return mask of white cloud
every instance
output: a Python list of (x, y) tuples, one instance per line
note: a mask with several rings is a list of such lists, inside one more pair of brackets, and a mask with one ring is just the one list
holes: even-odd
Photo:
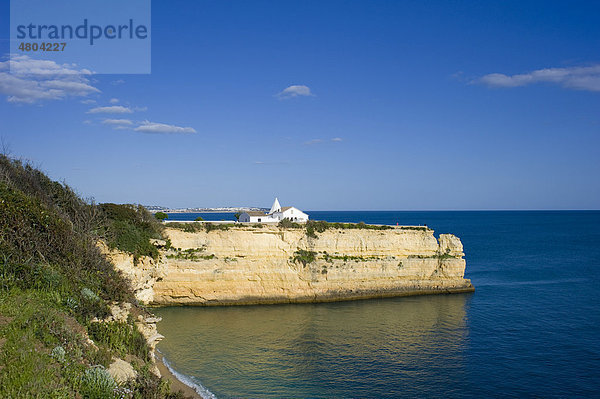
[(296, 97), (301, 96), (314, 96), (311, 91), (309, 87), (304, 85), (291, 85), (280, 92), (275, 96), (281, 99), (287, 99)]
[(130, 108), (122, 106), (107, 106), (103, 107), (96, 107), (91, 109), (86, 112), (89, 114), (106, 113), (119, 114), (128, 114), (133, 113), (133, 110)]
[(135, 128), (134, 131), (146, 133), (165, 134), (187, 134), (196, 133), (196, 130), (190, 127), (181, 127), (179, 126), (166, 124), (147, 121), (143, 121), (141, 125)]
[(119, 101), (119, 99), (115, 98), (111, 98), (109, 101), (109, 103), (113, 104), (117, 104)]
[(471, 83), (479, 83), (494, 87), (518, 87), (538, 83), (554, 83), (566, 88), (572, 89), (592, 91), (600, 91), (600, 64), (595, 66), (581, 67), (555, 68), (549, 68), (537, 70), (528, 73), (511, 75), (507, 75), (499, 73), (492, 73), (475, 80)]
[(96, 100), (90, 99), (85, 100), (79, 101), (83, 104), (92, 104), (96, 103)]
[(100, 93), (99, 89), (91, 85), (89, 78), (91, 71), (84, 69), (77, 69), (75, 65), (64, 64), (60, 65), (53, 61), (31, 59), (28, 55), (14, 56), (5, 61), (0, 63), (0, 93), (5, 94), (9, 102), (32, 104), (38, 102), (48, 100), (59, 100), (69, 97), (84, 97), (92, 93)]
[[(308, 141), (304, 142), (305, 145), (312, 145), (321, 144), (327, 142), (324, 140), (319, 138), (315, 138)], [(341, 142), (344, 140), (343, 139), (339, 137), (336, 137), (332, 138), (328, 141), (335, 143)]]
[(289, 165), (289, 162), (287, 161), (255, 161), (251, 164), (255, 165), (274, 166), (272, 165), (278, 166), (285, 165)]
[(105, 124), (113, 126), (129, 126), (134, 125), (132, 121), (128, 119), (104, 119), (101, 124)]
[(321, 139), (314, 139), (304, 142), (305, 145), (312, 145), (321, 143), (324, 141)]

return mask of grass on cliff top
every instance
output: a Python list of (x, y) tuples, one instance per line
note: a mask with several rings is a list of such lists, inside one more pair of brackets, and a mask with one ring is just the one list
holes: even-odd
[[(79, 197), (69, 187), (53, 181), (31, 166), (0, 155), (0, 397), (14, 398), (29, 397), (67, 398), (78, 397), (101, 398), (163, 398), (172, 397), (165, 382), (149, 373), (149, 350), (145, 341), (135, 327), (133, 317), (125, 323), (95, 323), (94, 318), (103, 319), (110, 313), (109, 303), (127, 301), (135, 304), (133, 293), (128, 283), (101, 254), (96, 246), (97, 240), (112, 231), (109, 222), (119, 220), (141, 229), (146, 229), (144, 216), (138, 209), (134, 218), (131, 213), (119, 216), (107, 215), (107, 210)], [(127, 358), (138, 371), (138, 379), (118, 386), (104, 370), (113, 357)], [(134, 306), (131, 313), (144, 315), (145, 309)], [(116, 245), (124, 245), (115, 234)], [(88, 337), (94, 341), (94, 346), (87, 341)]]
[(202, 222), (204, 223), (197, 222), (187, 223), (175, 222), (171, 222), (166, 226), (176, 229), (192, 233), (203, 231), (209, 232), (214, 231), (226, 231), (231, 228), (242, 227), (247, 227), (249, 226), (237, 223), (218, 223)]
[[(377, 230), (389, 230), (395, 228), (391, 226), (377, 225), (370, 225), (363, 222), (357, 223), (332, 223), (324, 221), (314, 221), (310, 220), (305, 223), (297, 223), (293, 222), (288, 219), (284, 219), (277, 224), (278, 227), (286, 229), (305, 229), (307, 237), (316, 238), (318, 233), (321, 233), (328, 229), (354, 229)], [(203, 231), (209, 232), (214, 231), (226, 231), (232, 228), (245, 228), (249, 227), (262, 228), (263, 224), (233, 223), (201, 223), (195, 222), (191, 223), (169, 222), (168, 227), (173, 228), (192, 233)], [(426, 227), (407, 227), (407, 229), (426, 230)]]
[(357, 223), (334, 223), (323, 221), (318, 221), (310, 220), (303, 224), (293, 222), (288, 219), (284, 219), (278, 223), (279, 228), (305, 229), (307, 238), (318, 238), (317, 233), (322, 233), (329, 229), (353, 229), (376, 230), (389, 230), (394, 228), (392, 226), (380, 225), (370, 225), (363, 222)]

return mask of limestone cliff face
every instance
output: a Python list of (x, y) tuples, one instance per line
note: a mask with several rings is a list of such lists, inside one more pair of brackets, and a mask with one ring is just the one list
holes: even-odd
[(185, 304), (209, 305), (307, 302), (437, 293), (466, 292), (473, 290), (470, 280), (464, 279), (465, 263), (462, 244), (458, 238), (449, 234), (441, 234), (438, 241), (430, 229), (395, 228), (390, 230), (346, 229), (329, 229), (312, 238), (308, 237), (304, 229), (284, 229), (273, 226), (237, 227), (227, 230), (205, 231), (190, 233), (168, 227), (166, 231), (173, 248), (162, 252), (160, 271), (153, 279), (151, 292), (143, 289), (145, 301), (157, 305)]
[(143, 303), (151, 303), (154, 299), (154, 292), (153, 288), (156, 281), (164, 276), (164, 270), (166, 265), (149, 257), (142, 257), (135, 262), (133, 255), (117, 250), (110, 250), (102, 241), (99, 244), (100, 249), (113, 264), (115, 268), (121, 271), (130, 282), (135, 294), (137, 300)]

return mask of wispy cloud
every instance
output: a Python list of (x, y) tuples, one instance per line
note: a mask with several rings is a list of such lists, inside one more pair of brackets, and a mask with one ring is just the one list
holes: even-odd
[(115, 98), (111, 98), (109, 101), (109, 103), (113, 104), (117, 104), (119, 101), (119, 99)]
[[(317, 138), (304, 142), (304, 145), (313, 145), (322, 144), (326, 142), (326, 140), (318, 138)], [(334, 143), (338, 143), (343, 141), (343, 139), (339, 137), (335, 137), (328, 140), (329, 141)]]
[(280, 92), (276, 94), (276, 97), (280, 99), (288, 99), (300, 96), (314, 96), (311, 91), (309, 87), (304, 85), (291, 85)]
[(126, 119), (104, 119), (101, 124), (104, 124), (114, 126), (131, 126), (134, 124), (132, 120)]
[(90, 105), (88, 104), (95, 104), (96, 102), (96, 100), (91, 99), (88, 99), (80, 101), (82, 104)]
[(287, 165), (291, 164), (287, 161), (255, 161), (254, 160), (253, 165), (266, 165), (264, 166), (271, 165)]
[(179, 126), (153, 122), (147, 121), (143, 121), (141, 125), (133, 129), (135, 131), (144, 133), (165, 134), (191, 134), (196, 133), (196, 130), (190, 127), (183, 127)]
[(89, 114), (97, 114), (101, 113), (112, 114), (129, 114), (134, 112), (131, 108), (122, 106), (105, 106), (103, 107), (96, 107), (91, 109), (86, 112)]
[(303, 143), (306, 145), (313, 145), (322, 143), (324, 141), (321, 139), (312, 139)]
[(125, 80), (121, 79), (116, 80), (110, 82), (112, 83), (110, 84), (115, 85), (120, 85), (125, 83)]
[(475, 83), (484, 84), (491, 87), (519, 87), (537, 83), (550, 83), (557, 84), (565, 88), (590, 91), (600, 91), (600, 64), (598, 65), (583, 67), (550, 68), (535, 70), (531, 72), (521, 74), (509, 75), (498, 73), (489, 74), (474, 80), (470, 83)]
[(91, 72), (85, 69), (78, 69), (74, 66), (65, 64), (61, 65), (53, 61), (31, 59), (28, 55), (14, 56), (0, 63), (0, 93), (5, 94), (8, 102), (32, 104), (43, 101), (64, 99), (68, 97), (84, 97), (92, 93), (99, 93), (100, 91), (90, 83), (89, 77)]

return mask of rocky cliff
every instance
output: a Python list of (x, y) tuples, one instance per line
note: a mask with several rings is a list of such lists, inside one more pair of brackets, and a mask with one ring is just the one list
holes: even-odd
[(138, 289), (138, 299), (156, 305), (188, 304), (193, 305), (212, 305), (309, 302), (424, 294), (467, 292), (474, 291), (470, 281), (464, 278), (465, 264), (462, 244), (458, 238), (449, 234), (441, 234), (437, 240), (432, 229), (397, 227), (387, 230), (355, 229), (328, 229), (311, 237), (303, 229), (281, 228), (274, 226), (253, 227), (249, 226), (221, 230), (188, 232), (172, 228), (165, 229), (172, 246), (161, 249), (161, 264), (147, 264), (143, 262), (135, 266), (124, 258), (113, 257), (114, 263), (131, 277)]

